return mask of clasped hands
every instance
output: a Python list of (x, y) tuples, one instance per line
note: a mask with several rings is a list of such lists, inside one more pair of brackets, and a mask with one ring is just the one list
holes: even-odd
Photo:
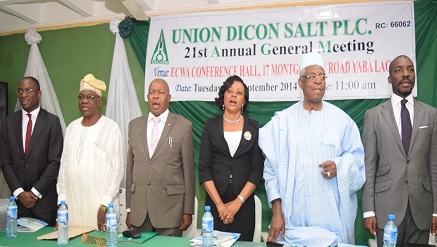
[(18, 199), (24, 207), (29, 208), (33, 208), (36, 204), (38, 200), (38, 197), (31, 192), (26, 191), (22, 191), (17, 197)]
[(222, 203), (220, 206), (217, 206), (217, 211), (218, 209), (220, 219), (222, 220), (224, 224), (229, 224), (233, 223), (235, 214), (238, 212), (242, 205), (242, 201), (237, 198), (236, 199), (225, 204)]

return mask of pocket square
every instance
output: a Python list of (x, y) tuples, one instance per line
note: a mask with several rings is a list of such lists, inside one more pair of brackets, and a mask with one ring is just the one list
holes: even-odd
[(430, 126), (419, 126), (419, 130), (420, 129), (428, 128)]

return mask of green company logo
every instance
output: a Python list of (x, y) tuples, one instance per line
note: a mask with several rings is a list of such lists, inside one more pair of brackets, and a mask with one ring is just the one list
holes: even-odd
[(169, 64), (168, 57), (164, 36), (162, 28), (161, 31), (159, 39), (156, 44), (152, 57), (151, 62), (151, 64)]

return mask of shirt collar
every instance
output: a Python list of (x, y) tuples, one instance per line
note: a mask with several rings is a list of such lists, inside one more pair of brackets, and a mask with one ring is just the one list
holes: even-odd
[[(391, 97), (391, 102), (393, 106), (398, 105), (396, 104), (400, 104), (400, 102), (403, 98), (393, 93)], [(408, 100), (407, 104), (411, 104), (409, 105), (414, 106), (414, 99), (411, 93), (410, 95), (405, 98), (406, 99)]]
[(28, 112), (23, 109), (22, 108), (22, 113), (23, 117), (30, 113), (34, 118), (37, 117), (40, 111), (40, 107), (39, 105), (36, 109), (30, 112)]
[[(158, 117), (161, 121), (161, 122), (165, 123), (169, 114), (169, 110), (168, 109), (160, 115), (156, 117)], [(154, 118), (155, 116), (150, 112), (149, 111), (148, 118), (148, 122)]]

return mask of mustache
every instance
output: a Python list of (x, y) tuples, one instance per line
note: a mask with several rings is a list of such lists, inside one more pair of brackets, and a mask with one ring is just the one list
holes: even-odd
[(414, 82), (412, 80), (408, 78), (405, 78), (401, 80), (400, 83), (408, 83), (412, 84)]

